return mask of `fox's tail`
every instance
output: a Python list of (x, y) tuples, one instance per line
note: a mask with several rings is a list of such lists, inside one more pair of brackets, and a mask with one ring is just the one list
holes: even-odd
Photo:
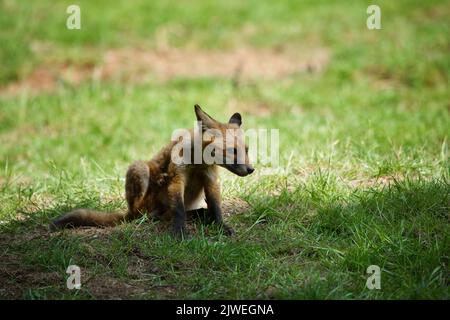
[(125, 221), (126, 212), (101, 212), (88, 209), (77, 209), (63, 215), (56, 219), (51, 222), (49, 227), (51, 231), (55, 231), (61, 229), (69, 227), (91, 226), (102, 227), (115, 226)]

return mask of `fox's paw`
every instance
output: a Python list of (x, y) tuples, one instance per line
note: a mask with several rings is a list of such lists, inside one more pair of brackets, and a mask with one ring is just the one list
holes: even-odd
[(225, 235), (230, 236), (234, 236), (236, 232), (235, 232), (233, 228), (225, 224), (223, 224), (222, 227)]
[(182, 240), (187, 239), (188, 235), (188, 233), (185, 227), (183, 226), (174, 226), (171, 233), (173, 237), (179, 240)]
[(52, 221), (48, 224), (48, 229), (50, 232), (54, 232), (60, 229), (60, 227), (57, 223), (56, 219)]

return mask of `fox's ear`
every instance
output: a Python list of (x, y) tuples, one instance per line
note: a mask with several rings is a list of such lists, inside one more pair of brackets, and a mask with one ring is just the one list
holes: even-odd
[(194, 107), (197, 119), (197, 121), (201, 121), (202, 125), (202, 128), (204, 131), (208, 129), (214, 128), (216, 124), (216, 121), (210, 116), (205, 112), (204, 112), (198, 104), (197, 103)]
[(232, 123), (239, 125), (237, 126), (241, 126), (242, 122), (242, 118), (240, 114), (238, 113), (234, 113), (229, 120), (229, 123), (232, 124), (234, 124)]

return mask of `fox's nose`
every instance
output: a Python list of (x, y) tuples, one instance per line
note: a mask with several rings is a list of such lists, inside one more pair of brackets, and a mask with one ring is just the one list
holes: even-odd
[(249, 174), (253, 173), (255, 169), (252, 167), (247, 167), (247, 173)]

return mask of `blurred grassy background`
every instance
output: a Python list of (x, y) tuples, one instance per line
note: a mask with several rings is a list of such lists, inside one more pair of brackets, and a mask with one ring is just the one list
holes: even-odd
[[(367, 30), (366, 25), (368, 1), (132, 1), (77, 1), (81, 8), (81, 30), (68, 30), (65, 26), (69, 1), (23, 1), (1, 0), (0, 5), (0, 194), (4, 259), (14, 257), (31, 272), (57, 273), (52, 284), (21, 280), (19, 276), (1, 277), (16, 297), (37, 298), (110, 297), (113, 293), (96, 291), (94, 285), (75, 295), (64, 289), (64, 271), (69, 262), (78, 264), (96, 274), (106, 274), (120, 283), (132, 283), (136, 290), (123, 296), (160, 297), (220, 298), (448, 298), (448, 261), (449, 243), (448, 210), (449, 57), (450, 5), (448, 1), (376, 1), (382, 11), (382, 30)], [(135, 159), (148, 159), (168, 141), (173, 129), (193, 126), (193, 104), (198, 103), (220, 120), (225, 120), (234, 112), (241, 111), (246, 127), (279, 128), (281, 171), (266, 173), (261, 165), (253, 176), (241, 180), (223, 171), (224, 199), (243, 198), (251, 207), (230, 219), (242, 236), (231, 242), (206, 229), (189, 243), (174, 243), (156, 232), (156, 227), (129, 226), (95, 244), (95, 249), (118, 264), (103, 263), (85, 247), (86, 237), (65, 233), (49, 240), (42, 235), (29, 242), (26, 235), (67, 209), (83, 205), (106, 210), (123, 208), (123, 175), (128, 164)], [(95, 71), (108, 53), (123, 49), (145, 52), (172, 50), (198, 52), (206, 56), (212, 51), (232, 52), (240, 48), (252, 48), (253, 52), (297, 52), (309, 59), (316, 48), (328, 56), (318, 70), (299, 72), (281, 77), (244, 80), (237, 85), (233, 76), (176, 76), (163, 81), (149, 74), (141, 81), (132, 81), (116, 76), (104, 78), (86, 77), (74, 85), (58, 75), (63, 69)], [(158, 276), (138, 275), (146, 287), (169, 286), (172, 290), (143, 290), (128, 272), (130, 250), (135, 247), (157, 257)], [(382, 291), (365, 290), (365, 267), (379, 263), (389, 280)], [(43, 80), (35, 70), (50, 69), (56, 80), (50, 91), (21, 87), (32, 76), (37, 87)], [(11, 242), (10, 234), (22, 235)]]

